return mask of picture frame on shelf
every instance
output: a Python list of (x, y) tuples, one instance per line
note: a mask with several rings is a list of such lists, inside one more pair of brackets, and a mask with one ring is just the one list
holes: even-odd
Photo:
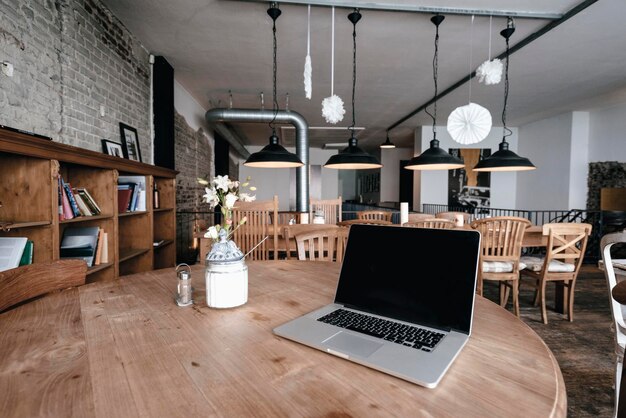
[(105, 139), (101, 139), (102, 145), (103, 153), (121, 158), (125, 158), (123, 149), (121, 143), (119, 143)]
[(121, 141), (124, 153), (124, 157), (131, 160), (142, 162), (140, 151), (140, 146), (139, 146), (137, 130), (129, 125), (120, 122), (120, 131)]

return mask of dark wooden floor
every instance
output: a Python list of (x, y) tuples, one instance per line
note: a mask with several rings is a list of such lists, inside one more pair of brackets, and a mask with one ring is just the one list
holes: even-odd
[[(543, 339), (553, 352), (560, 366), (566, 387), (568, 404), (568, 417), (611, 417), (613, 412), (614, 339), (606, 280), (603, 273), (593, 265), (584, 265), (578, 277), (575, 292), (574, 322), (567, 321), (566, 317), (553, 311), (552, 300), (554, 285), (549, 285), (548, 301), (548, 324), (544, 325), (541, 321), (540, 307), (532, 307), (533, 289), (523, 286), (520, 291), (520, 304), (521, 318)], [(494, 284), (486, 283), (484, 295), (491, 300), (496, 301), (497, 290)], [(507, 309), (512, 312), (510, 302)]]

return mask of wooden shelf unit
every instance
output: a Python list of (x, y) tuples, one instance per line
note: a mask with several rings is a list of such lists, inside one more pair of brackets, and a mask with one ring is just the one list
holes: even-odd
[[(60, 241), (66, 228), (70, 226), (99, 226), (108, 233), (108, 246), (109, 262), (88, 268), (88, 282), (112, 280), (121, 275), (132, 274), (159, 268), (175, 266), (176, 260), (175, 183), (176, 171), (137, 162), (34, 137), (0, 128), (0, 195), (0, 237), (24, 236), (34, 241), (33, 263), (58, 259), (60, 251)], [(58, 214), (58, 175), (74, 188), (86, 188), (102, 210), (100, 215), (86, 216), (60, 221)], [(146, 211), (117, 214), (117, 183), (120, 175), (146, 176)], [(153, 206), (153, 184), (159, 189), (161, 205), (157, 210)], [(157, 248), (153, 248), (153, 241), (168, 241)]]

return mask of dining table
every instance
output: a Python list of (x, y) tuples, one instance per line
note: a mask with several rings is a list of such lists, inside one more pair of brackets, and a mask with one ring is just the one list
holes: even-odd
[(177, 281), (174, 267), (125, 276), (110, 282), (97, 282), (53, 293), (0, 314), (0, 403), (3, 417), (284, 417), (447, 416), (566, 417), (566, 392), (560, 368), (549, 348), (531, 328), (498, 305), (476, 295), (471, 336), (439, 385), (432, 390), (275, 335), (272, 328), (333, 301), (341, 263), (313, 261), (275, 260), (247, 262), (249, 286), (248, 303), (232, 309), (210, 309), (206, 303), (203, 265), (191, 266), (194, 305), (178, 307), (174, 299)]

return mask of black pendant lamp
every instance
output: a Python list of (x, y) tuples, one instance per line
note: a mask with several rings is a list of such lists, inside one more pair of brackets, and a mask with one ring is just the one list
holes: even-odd
[(507, 28), (502, 30), (500, 33), (506, 40), (506, 61), (505, 65), (504, 96), (504, 104), (502, 114), (503, 131), (504, 131), (502, 142), (499, 145), (499, 150), (490, 156), (478, 162), (472, 171), (481, 172), (512, 171), (525, 171), (537, 169), (529, 159), (518, 155), (509, 149), (509, 144), (506, 140), (506, 137), (511, 135), (512, 131), (506, 127), (506, 111), (508, 98), (509, 86), (508, 70), (509, 68), (509, 39), (515, 30), (514, 23), (512, 18), (508, 18), (507, 23)]
[(381, 145), (380, 143), (380, 148), (385, 149), (389, 149), (396, 148), (396, 145), (392, 142), (390, 141), (389, 137), (389, 133), (387, 132), (386, 140)]
[(244, 166), (260, 168), (286, 168), (299, 167), (304, 165), (297, 155), (291, 153), (279, 144), (274, 123), (278, 109), (278, 104), (276, 94), (276, 84), (277, 62), (276, 57), (277, 53), (276, 32), (276, 19), (280, 16), (281, 12), (276, 3), (272, 2), (267, 12), (273, 21), (273, 104), (274, 116), (269, 125), (272, 130), (272, 133), (269, 139), (269, 144), (259, 151), (250, 155), (248, 159), (244, 162)]
[(426, 112), (433, 120), (433, 138), (428, 149), (418, 156), (412, 158), (404, 168), (411, 170), (447, 170), (463, 168), (464, 164), (462, 160), (457, 157), (453, 156), (439, 147), (439, 142), (436, 138), (437, 97), (438, 93), (437, 86), (438, 76), (438, 54), (439, 26), (445, 17), (438, 14), (431, 18), (431, 22), (436, 26), (435, 40), (434, 44), (435, 48), (433, 63), (433, 76), (435, 89), (434, 100), (434, 111), (432, 115), (426, 108)]
[(348, 142), (348, 146), (337, 154), (331, 156), (323, 167), (338, 169), (370, 169), (381, 168), (382, 165), (377, 158), (367, 153), (357, 146), (358, 142), (354, 135), (355, 119), (355, 97), (356, 75), (356, 24), (362, 18), (357, 8), (353, 12), (348, 15), (348, 19), (353, 23), (353, 69), (352, 102), (352, 124), (350, 128), (351, 136)]

